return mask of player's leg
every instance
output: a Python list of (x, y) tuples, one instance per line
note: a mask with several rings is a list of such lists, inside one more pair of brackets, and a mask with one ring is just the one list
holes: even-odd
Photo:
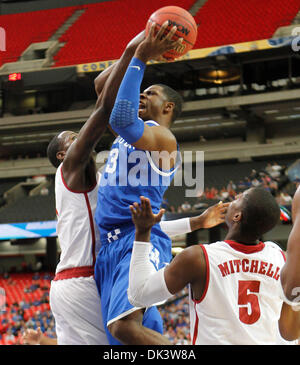
[[(115, 340), (110, 341), (111, 344), (120, 344), (135, 345), (139, 344), (144, 345), (150, 345), (169, 344), (171, 343), (156, 330), (162, 331), (162, 320), (158, 312), (157, 308), (149, 308), (144, 317), (144, 309), (134, 307), (129, 303), (127, 294), (129, 275), (129, 268), (132, 249), (132, 244), (135, 232), (134, 231), (116, 241), (118, 246), (127, 247), (127, 250), (123, 249), (121, 256), (113, 274), (113, 283), (110, 295), (109, 307), (107, 310), (107, 325), (111, 335)], [(113, 249), (113, 245), (110, 247)]]
[[(160, 333), (154, 330), (147, 327), (143, 324), (144, 313), (144, 309), (139, 309), (128, 315), (120, 319), (113, 322), (109, 325), (109, 330), (113, 337), (119, 340), (121, 344), (130, 345), (171, 345), (168, 339)], [(149, 323), (155, 324), (151, 320)], [(156, 322), (155, 327), (158, 326)], [(153, 309), (156, 307), (152, 307)]]
[(111, 335), (106, 325), (107, 321), (108, 310), (110, 303), (111, 298), (112, 282), (112, 276), (113, 274), (112, 269), (115, 264), (113, 257), (110, 257), (110, 253), (107, 246), (102, 246), (98, 255), (96, 261), (94, 269), (94, 277), (100, 298), (99, 307), (101, 306), (102, 317), (104, 329), (110, 345), (114, 344), (114, 339)]
[(58, 343), (60, 345), (104, 345), (109, 343), (103, 327), (101, 309), (99, 305), (100, 299), (93, 277), (84, 277), (55, 281), (51, 282), (50, 299), (50, 303), (51, 309), (55, 318)]

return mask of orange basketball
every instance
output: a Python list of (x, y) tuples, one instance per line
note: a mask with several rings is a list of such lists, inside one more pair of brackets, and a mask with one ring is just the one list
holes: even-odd
[(167, 52), (162, 56), (169, 60), (173, 60), (182, 56), (192, 49), (196, 41), (197, 37), (197, 26), (195, 21), (192, 15), (186, 10), (180, 7), (174, 6), (167, 6), (159, 9), (152, 14), (149, 18), (146, 25), (146, 35), (148, 35), (150, 28), (153, 23), (157, 23), (157, 31), (162, 24), (166, 21), (168, 21), (168, 26), (166, 30), (166, 34), (174, 25), (177, 26), (177, 30), (173, 37), (174, 40), (181, 38), (183, 38), (182, 45), (177, 49), (171, 50)]

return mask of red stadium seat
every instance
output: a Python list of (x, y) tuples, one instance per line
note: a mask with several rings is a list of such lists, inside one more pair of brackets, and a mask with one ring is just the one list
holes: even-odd
[[(67, 31), (60, 39), (61, 42), (66, 42), (65, 46), (61, 48), (54, 58), (55, 60), (55, 67), (75, 64), (118, 59), (121, 55), (127, 43), (137, 34), (144, 29), (148, 18), (154, 11), (161, 7), (170, 5), (170, 1), (166, 0), (153, 0), (150, 2), (138, 2), (135, 0), (121, 0), (85, 5), (86, 11)], [(194, 0), (173, 0), (171, 5), (183, 7), (188, 10), (193, 4)]]
[(47, 41), (51, 36), (65, 21), (74, 11), (77, 7), (66, 7), (66, 8), (46, 10), (37, 11), (24, 13), (20, 13), (0, 16), (0, 25), (5, 30), (6, 38), (6, 52), (1, 52), (0, 65), (9, 62), (14, 62), (18, 60), (22, 53), (31, 43), (38, 42)]
[(199, 10), (195, 16), (196, 23), (199, 24), (198, 31), (198, 36), (194, 49), (226, 45), (244, 42), (271, 38), (272, 36), (279, 27), (290, 25), (300, 8), (300, 4), (298, 0), (290, 0), (282, 2), (281, 0), (270, 0), (266, 1), (256, 0), (248, 0), (247, 3), (239, 0), (208, 0)]
[[(45, 41), (58, 29), (76, 9), (86, 10), (60, 38), (65, 44), (54, 57), (54, 67), (109, 60), (118, 59), (127, 43), (132, 37), (143, 29), (150, 14), (159, 8), (170, 4), (169, 0), (153, 0), (149, 2), (138, 2), (134, 0), (117, 0), (81, 6), (76, 6), (0, 16), (0, 24), (6, 31), (6, 52), (1, 52), (0, 65), (7, 62), (17, 61), (21, 54), (31, 43)], [(196, 23), (199, 24), (197, 41), (193, 49), (218, 46), (270, 38), (279, 27), (291, 24), (300, 8), (299, 0), (289, 0), (283, 3), (279, 0), (271, 0), (263, 2), (259, 0), (248, 0), (247, 5), (239, 0), (208, 0), (199, 10), (195, 16)], [(194, 4), (195, 0), (173, 0), (172, 5), (180, 6), (188, 10)]]
[[(42, 278), (44, 274), (40, 274), (41, 279), (35, 280), (32, 278), (34, 273), (25, 273), (15, 274), (11, 273), (10, 276), (14, 284), (12, 286), (7, 279), (0, 278), (0, 286), (5, 290), (6, 298), (6, 302), (8, 306), (5, 314), (0, 314), (0, 334), (3, 334), (0, 340), (0, 345), (3, 344), (7, 345), (10, 344), (14, 344), (21, 341), (21, 335), (15, 337), (15, 341), (6, 341), (6, 332), (9, 325), (14, 323), (13, 318), (16, 313), (11, 311), (13, 307), (12, 304), (16, 302), (19, 304), (23, 299), (27, 302), (37, 300), (41, 300), (43, 294), (46, 291), (40, 288), (47, 287), (49, 292), (50, 286), (50, 280)], [(50, 310), (50, 305), (47, 303), (43, 303), (36, 306), (32, 305), (32, 306), (24, 310), (24, 320), (34, 317), (36, 312), (44, 312)], [(41, 286), (33, 292), (25, 293), (23, 289), (28, 288), (35, 283), (37, 283)], [(8, 321), (8, 324), (2, 324), (2, 321), (5, 317)]]

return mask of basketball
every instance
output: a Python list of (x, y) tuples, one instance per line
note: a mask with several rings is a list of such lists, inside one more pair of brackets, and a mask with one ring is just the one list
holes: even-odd
[(186, 10), (180, 7), (174, 6), (167, 6), (159, 9), (152, 14), (149, 18), (146, 25), (146, 36), (148, 35), (150, 28), (153, 23), (156, 23), (158, 27), (157, 31), (162, 25), (165, 21), (168, 21), (168, 26), (166, 30), (166, 34), (173, 26), (177, 26), (177, 30), (173, 38), (175, 40), (183, 37), (182, 45), (176, 49), (166, 52), (163, 56), (168, 60), (173, 60), (182, 56), (192, 49), (196, 41), (197, 37), (197, 26), (195, 21), (192, 15)]

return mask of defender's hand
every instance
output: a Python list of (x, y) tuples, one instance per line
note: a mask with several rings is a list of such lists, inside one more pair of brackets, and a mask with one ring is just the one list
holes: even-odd
[(225, 217), (228, 207), (230, 203), (225, 203), (219, 202), (219, 203), (212, 206), (205, 210), (201, 215), (203, 218), (203, 228), (211, 228), (220, 224), (224, 222), (225, 221)]
[(165, 211), (164, 209), (161, 209), (158, 214), (153, 214), (150, 202), (148, 198), (141, 196), (141, 203), (139, 204), (136, 202), (129, 206), (132, 214), (132, 219), (135, 225), (137, 233), (147, 233), (151, 231), (151, 229), (155, 224), (159, 223)]
[(212, 206), (208, 208), (200, 215), (196, 217), (193, 217), (190, 219), (191, 229), (193, 231), (197, 229), (208, 229), (216, 226), (220, 224), (225, 222), (225, 217), (228, 207), (231, 203), (225, 203), (219, 202), (219, 203)]
[(144, 30), (138, 34), (128, 43), (126, 48), (135, 52), (136, 48), (145, 40), (145, 30)]

